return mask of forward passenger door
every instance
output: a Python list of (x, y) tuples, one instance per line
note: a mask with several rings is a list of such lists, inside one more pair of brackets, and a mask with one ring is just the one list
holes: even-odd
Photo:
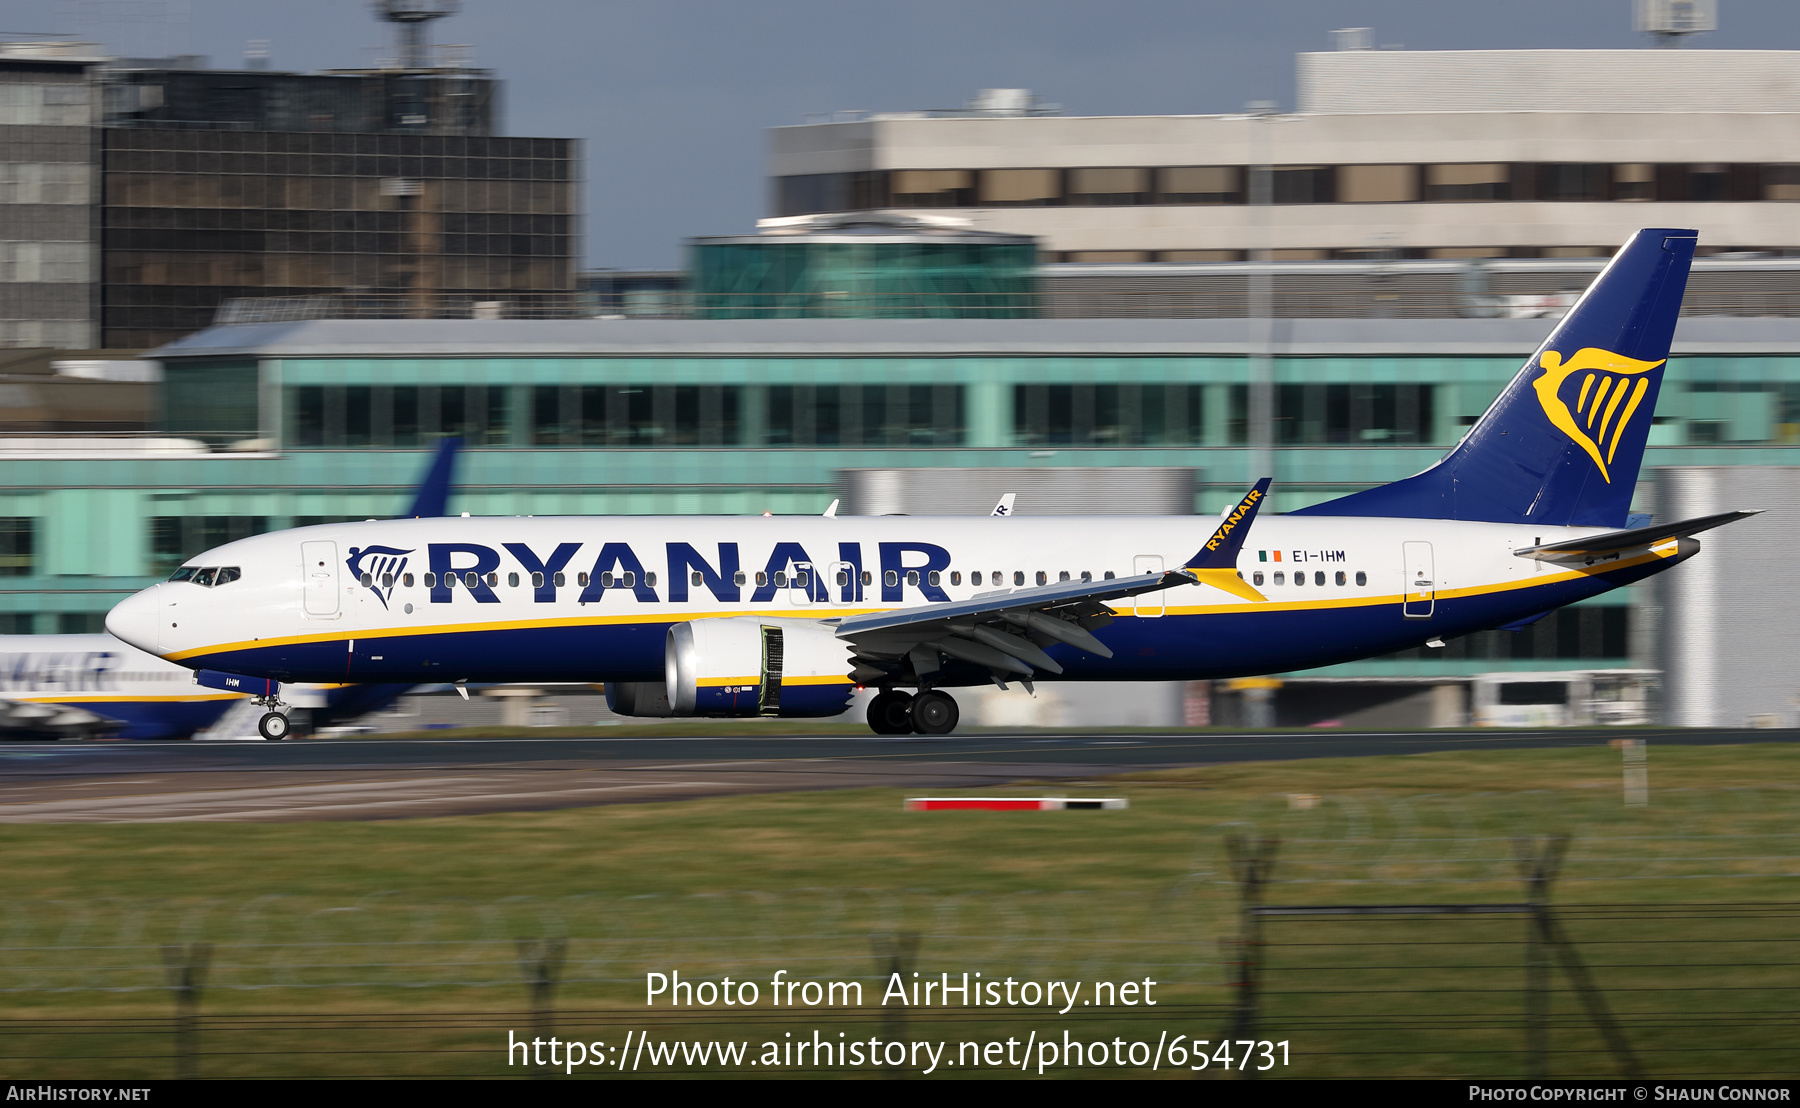
[(309, 618), (335, 618), (339, 613), (338, 560), (336, 555), (337, 547), (334, 541), (312, 541), (302, 543), (302, 556), (304, 611)]

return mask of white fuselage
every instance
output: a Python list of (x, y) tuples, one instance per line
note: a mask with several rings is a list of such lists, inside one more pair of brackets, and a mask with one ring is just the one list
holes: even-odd
[[(640, 517), (438, 518), (317, 526), (237, 541), (189, 560), (189, 566), (238, 568), (238, 579), (211, 588), (180, 581), (156, 586), (116, 607), (108, 629), (179, 664), (302, 681), (584, 680), (653, 679), (662, 674), (665, 631), (676, 622), (740, 615), (819, 619), (973, 598), (999, 590), (1182, 568), (1212, 531), (1211, 517), (1012, 518), (846, 517)], [(1205, 585), (1182, 585), (1111, 604), (1119, 618), (1100, 635), (1116, 653), (1110, 661), (1076, 653), (1067, 659), (1069, 679), (1194, 678), (1276, 672), (1362, 657), (1515, 620), (1616, 587), (1674, 563), (1673, 541), (1594, 566), (1549, 565), (1514, 551), (1608, 530), (1411, 519), (1264, 515), (1252, 523), (1236, 567), (1267, 599), (1257, 603)]]

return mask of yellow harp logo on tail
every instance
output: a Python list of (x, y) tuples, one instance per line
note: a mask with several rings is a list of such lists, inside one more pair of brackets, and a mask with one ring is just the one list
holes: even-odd
[[(1544, 352), (1539, 360), (1544, 372), (1533, 384), (1544, 412), (1553, 425), (1565, 433), (1593, 459), (1607, 483), (1611, 483), (1609, 468), (1624, 433), (1649, 388), (1648, 373), (1666, 361), (1641, 361), (1592, 347), (1580, 349), (1566, 361), (1554, 350)], [(1559, 393), (1565, 381), (1585, 372), (1579, 383), (1573, 412)]]

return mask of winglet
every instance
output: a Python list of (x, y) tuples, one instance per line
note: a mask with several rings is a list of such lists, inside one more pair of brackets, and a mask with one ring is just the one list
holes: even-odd
[(990, 517), (1002, 517), (1011, 516), (1013, 512), (1016, 494), (1009, 492), (1003, 494), (990, 513)]
[(412, 504), (402, 518), (420, 518), (446, 516), (455, 456), (463, 441), (459, 438), (451, 437), (440, 441), (436, 456), (419, 486)]
[(822, 514), (826, 518), (836, 518), (838, 508), (840, 503), (840, 499), (834, 499)]
[(1201, 583), (1211, 585), (1246, 599), (1259, 602), (1267, 599), (1237, 574), (1236, 563), (1250, 526), (1261, 504), (1266, 498), (1272, 478), (1264, 477), (1225, 515), (1211, 537), (1189, 561), (1184, 571)]

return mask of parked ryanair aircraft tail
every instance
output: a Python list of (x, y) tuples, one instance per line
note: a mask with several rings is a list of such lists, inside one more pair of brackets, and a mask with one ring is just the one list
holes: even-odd
[(1697, 240), (1695, 230), (1642, 229), (1624, 247), (1457, 446), (1439, 462), (1415, 476), (1301, 510), (1298, 515), (1394, 517), (1577, 526), (1625, 527)]

